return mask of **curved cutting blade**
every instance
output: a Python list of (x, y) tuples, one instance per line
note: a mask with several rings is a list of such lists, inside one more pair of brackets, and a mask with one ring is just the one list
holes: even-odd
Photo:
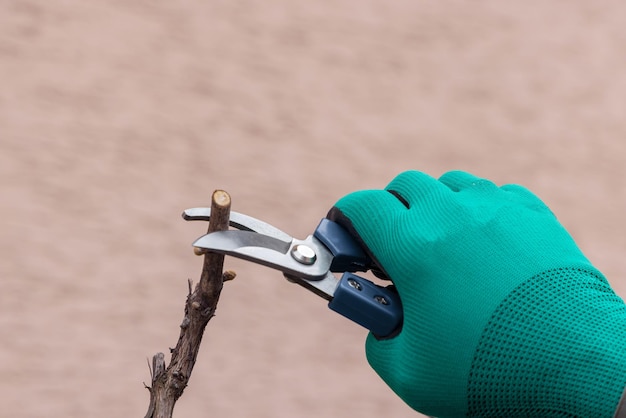
[[(285, 242), (289, 242), (293, 239), (290, 235), (275, 227), (267, 223), (247, 215), (232, 211), (231, 210), (229, 224), (234, 228), (245, 231), (251, 231), (278, 239)], [(210, 221), (211, 208), (197, 207), (199, 208), (194, 208), (186, 209), (182, 214), (183, 219), (190, 221), (198, 220), (205, 221)]]
[[(194, 242), (193, 246), (209, 251), (232, 256), (250, 261), (273, 268), (287, 274), (312, 280), (322, 280), (328, 272), (332, 261), (332, 254), (315, 238), (311, 236), (303, 241), (294, 239), (288, 242), (266, 235), (249, 231), (228, 230), (230, 231), (219, 231), (204, 235)], [(310, 263), (299, 262), (292, 254), (297, 247), (303, 245), (314, 252), (314, 257)]]

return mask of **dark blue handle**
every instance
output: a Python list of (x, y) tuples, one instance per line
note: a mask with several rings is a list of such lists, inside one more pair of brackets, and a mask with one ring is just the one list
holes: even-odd
[(343, 227), (336, 223), (327, 219), (322, 219), (315, 231), (313, 235), (325, 245), (333, 255), (333, 260), (331, 264), (330, 271), (335, 272), (344, 272), (367, 271), (371, 266), (371, 260), (356, 241)]
[(376, 337), (388, 337), (401, 326), (403, 318), (402, 305), (398, 294), (392, 289), (378, 286), (372, 282), (346, 271), (343, 275), (335, 292), (334, 297), (329, 304), (329, 308), (370, 330)]

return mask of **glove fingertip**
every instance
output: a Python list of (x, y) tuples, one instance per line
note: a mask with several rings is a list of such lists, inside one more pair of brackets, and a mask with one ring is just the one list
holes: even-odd
[(489, 180), (477, 176), (468, 172), (455, 170), (447, 172), (440, 176), (439, 181), (447, 186), (451, 191), (458, 192), (470, 188), (476, 187), (478, 185), (483, 188), (496, 188), (495, 184)]
[(386, 190), (391, 193), (402, 202), (405, 207), (408, 208), (423, 201), (430, 195), (434, 193), (442, 193), (447, 190), (438, 180), (423, 172), (413, 170), (404, 172), (395, 177), (387, 186)]
[(366, 355), (370, 366), (376, 370), (380, 370), (380, 368), (391, 360), (389, 355), (390, 351), (390, 347), (394, 344), (392, 339), (386, 339), (382, 340), (378, 338), (373, 334), (369, 333), (366, 339), (365, 345)]
[(339, 200), (329, 212), (327, 218), (344, 225), (346, 219), (353, 225), (357, 232), (374, 227), (378, 229), (386, 220), (390, 219), (390, 215), (400, 210), (406, 210), (406, 206), (392, 194), (383, 190), (365, 190), (355, 192), (348, 195)]
[(517, 184), (507, 184), (500, 187), (500, 189), (513, 195), (520, 199), (522, 201), (536, 209), (543, 210), (551, 212), (547, 205), (535, 194), (525, 187)]
[(394, 380), (394, 366), (399, 364), (399, 359), (395, 347), (397, 347), (398, 341), (397, 339), (390, 339), (380, 340), (370, 332), (367, 338), (365, 344), (366, 357), (369, 365), (383, 380), (389, 384)]

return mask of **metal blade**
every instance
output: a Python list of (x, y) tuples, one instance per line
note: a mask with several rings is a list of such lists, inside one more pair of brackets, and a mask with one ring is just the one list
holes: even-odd
[(239, 250), (242, 248), (252, 247), (256, 247), (284, 254), (289, 250), (291, 242), (287, 242), (262, 234), (250, 231), (240, 231), (230, 230), (228, 231), (219, 231), (204, 235), (193, 243), (193, 246), (206, 249), (215, 252), (227, 253)]
[[(267, 223), (247, 215), (231, 211), (229, 223), (234, 228), (245, 231), (251, 231), (266, 235), (280, 240), (286, 242), (291, 242), (292, 238), (290, 235), (275, 227)], [(198, 220), (205, 221), (210, 221), (211, 208), (198, 207), (185, 210), (182, 215), (183, 219), (190, 221)]]
[[(311, 280), (320, 280), (324, 278), (329, 270), (333, 255), (315, 238), (311, 236), (303, 241), (294, 239), (288, 243), (273, 237), (249, 231), (228, 230), (230, 231), (219, 231), (204, 235), (193, 243), (193, 246), (210, 251), (232, 256), (250, 261), (276, 269), (286, 274)], [(292, 255), (301, 244), (314, 252), (315, 256), (314, 261), (310, 263), (303, 263), (298, 261)]]
[(300, 277), (296, 277), (285, 274), (285, 276), (289, 281), (297, 284), (303, 287), (321, 297), (329, 301), (331, 301), (339, 284), (339, 279), (330, 272), (328, 272), (324, 278), (320, 280), (308, 280)]

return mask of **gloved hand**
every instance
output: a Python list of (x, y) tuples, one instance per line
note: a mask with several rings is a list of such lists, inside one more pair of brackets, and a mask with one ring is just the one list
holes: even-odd
[(360, 239), (373, 258), (394, 283), (403, 302), (404, 325), (395, 337), (380, 341), (370, 334), (366, 343), (367, 360), (387, 384), (411, 407), (426, 414), (441, 417), (612, 417), (626, 383), (626, 305), (612, 290), (605, 278), (584, 256), (568, 233), (542, 201), (525, 188), (515, 185), (497, 186), (491, 182), (463, 172), (448, 172), (438, 180), (419, 172), (406, 172), (395, 178), (386, 189), (356, 192), (341, 199), (327, 216), (340, 223)]

